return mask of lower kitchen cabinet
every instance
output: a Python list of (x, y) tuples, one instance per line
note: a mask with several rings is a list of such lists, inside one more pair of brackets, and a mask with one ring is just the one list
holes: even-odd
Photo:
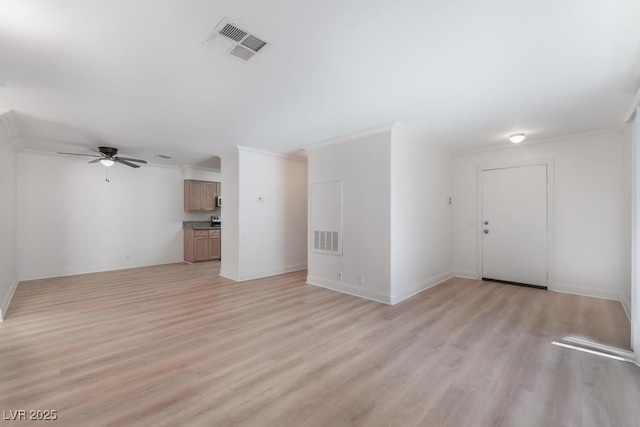
[(221, 257), (221, 249), (220, 245), (221, 239), (220, 229), (184, 229), (184, 260), (192, 263), (213, 260), (219, 260)]
[(221, 257), (221, 241), (220, 230), (209, 230), (208, 243), (209, 243), (208, 254), (208, 260), (219, 260)]

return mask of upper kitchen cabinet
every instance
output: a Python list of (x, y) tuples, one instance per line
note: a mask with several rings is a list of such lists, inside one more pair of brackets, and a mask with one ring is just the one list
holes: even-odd
[(216, 188), (216, 182), (202, 182), (203, 187), (202, 192), (202, 211), (214, 211), (216, 207), (216, 195), (217, 197)]
[(217, 191), (220, 187), (220, 183), (206, 181), (188, 180), (184, 180), (184, 210), (188, 212), (191, 211), (197, 211), (201, 212), (206, 211), (214, 211), (216, 208), (216, 197), (219, 195)]

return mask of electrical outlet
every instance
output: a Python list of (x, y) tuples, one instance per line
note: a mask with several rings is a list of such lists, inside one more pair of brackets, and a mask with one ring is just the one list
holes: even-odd
[(358, 275), (358, 284), (362, 286), (364, 286), (365, 280), (365, 279), (364, 275)]
[(342, 272), (338, 272), (337, 274), (337, 278), (340, 280), (342, 280), (343, 276), (343, 273)]

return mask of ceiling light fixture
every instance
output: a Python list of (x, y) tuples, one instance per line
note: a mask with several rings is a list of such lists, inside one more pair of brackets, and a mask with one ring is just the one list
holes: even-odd
[(115, 164), (115, 162), (113, 160), (109, 159), (101, 159), (100, 161), (104, 166), (109, 167)]
[(511, 134), (509, 138), (509, 141), (513, 143), (520, 143), (525, 140), (526, 136), (524, 133), (513, 133), (515, 134)]

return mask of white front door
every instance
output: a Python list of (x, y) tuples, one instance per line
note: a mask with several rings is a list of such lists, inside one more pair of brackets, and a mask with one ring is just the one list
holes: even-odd
[(546, 287), (548, 279), (547, 252), (548, 225), (547, 212), (547, 165), (528, 166), (486, 170), (482, 171), (482, 278)]

